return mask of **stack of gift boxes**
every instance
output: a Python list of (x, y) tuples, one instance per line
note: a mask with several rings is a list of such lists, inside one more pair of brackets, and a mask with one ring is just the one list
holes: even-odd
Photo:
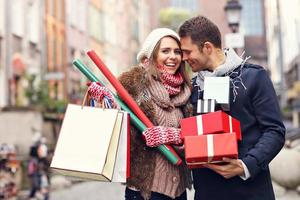
[[(181, 120), (181, 137), (184, 141), (185, 151), (185, 157), (188, 167), (192, 169), (200, 167), (206, 163), (215, 163), (222, 162), (223, 157), (234, 158), (238, 158), (238, 153), (237, 140), (241, 140), (242, 138), (240, 126), (240, 122), (224, 112), (230, 110), (229, 93), (229, 77), (206, 77), (204, 81), (204, 90), (203, 99), (199, 99), (197, 103), (197, 112), (199, 115)], [(223, 110), (215, 111), (216, 105), (220, 106)]]

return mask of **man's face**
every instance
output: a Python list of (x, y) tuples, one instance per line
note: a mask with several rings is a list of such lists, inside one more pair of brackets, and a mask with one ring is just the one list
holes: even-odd
[(209, 58), (207, 54), (207, 53), (204, 52), (202, 48), (201, 51), (200, 51), (197, 45), (193, 43), (190, 36), (185, 36), (187, 37), (183, 37), (180, 39), (182, 51), (183, 53), (183, 61), (187, 61), (191, 68), (193, 72), (196, 72), (201, 71), (207, 69), (208, 66), (207, 66)]

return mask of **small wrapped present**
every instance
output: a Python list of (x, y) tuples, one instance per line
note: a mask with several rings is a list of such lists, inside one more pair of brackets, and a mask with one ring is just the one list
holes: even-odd
[(229, 95), (230, 93), (230, 80), (228, 76), (224, 76), (226, 77), (205, 77), (204, 82), (204, 90), (203, 99), (215, 99), (218, 104), (220, 104), (221, 108), (226, 111), (229, 111), (230, 107)]
[(182, 119), (180, 122), (181, 126), (181, 138), (184, 139), (184, 137), (189, 136), (203, 135), (210, 134), (223, 133), (230, 132), (228, 133), (234, 132), (236, 133), (238, 141), (239, 140), (243, 139), (242, 138), (240, 126), (240, 122), (236, 119), (234, 118), (222, 111), (216, 111), (218, 112), (214, 112), (196, 116)]
[(184, 143), (185, 149), (185, 158), (187, 165), (191, 168), (195, 168), (195, 166), (201, 166), (201, 164), (223, 162), (223, 157), (234, 158), (238, 158), (238, 150), (237, 143), (236, 134), (232, 133), (226, 133), (222, 134), (216, 134), (196, 136), (189, 136), (185, 137)]
[(200, 114), (212, 112), (216, 111), (215, 110), (216, 104), (216, 100), (212, 99), (199, 99), (197, 102), (197, 113)]

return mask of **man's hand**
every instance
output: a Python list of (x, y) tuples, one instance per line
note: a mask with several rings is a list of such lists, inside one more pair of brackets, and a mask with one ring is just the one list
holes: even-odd
[(224, 158), (223, 157), (223, 161), (227, 163), (223, 165), (213, 164), (205, 164), (204, 167), (206, 167), (214, 171), (222, 176), (227, 179), (231, 178), (235, 176), (243, 176), (244, 174), (244, 167), (243, 169), (242, 161), (238, 159)]

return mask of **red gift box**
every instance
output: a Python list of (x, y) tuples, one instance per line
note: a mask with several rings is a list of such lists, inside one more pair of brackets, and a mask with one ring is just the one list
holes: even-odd
[(195, 163), (191, 164), (193, 165), (187, 164), (187, 168), (191, 170), (193, 169), (204, 168), (203, 164), (193, 164)]
[(234, 158), (238, 158), (238, 150), (237, 143), (236, 134), (232, 133), (226, 133), (222, 134), (215, 134), (196, 136), (189, 136), (185, 137), (184, 143), (185, 149), (185, 156), (186, 162), (192, 169), (194, 165), (198, 165), (198, 166), (202, 164), (209, 163), (223, 162), (223, 157)]
[(213, 112), (205, 114), (187, 118), (185, 118), (180, 121), (181, 127), (181, 138), (184, 139), (184, 137), (189, 136), (193, 136), (210, 134), (223, 133), (230, 133), (235, 132), (238, 140), (241, 140), (242, 138), (240, 126), (240, 122), (236, 119), (234, 118), (222, 111), (216, 111), (218, 112)]

